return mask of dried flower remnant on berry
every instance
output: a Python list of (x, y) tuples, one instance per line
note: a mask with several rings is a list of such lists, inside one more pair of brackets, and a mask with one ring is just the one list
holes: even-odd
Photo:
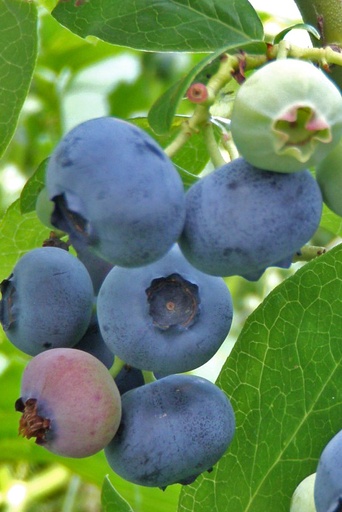
[(24, 403), (21, 397), (15, 403), (15, 410), (22, 413), (19, 424), (19, 434), (29, 439), (35, 436), (36, 440), (36, 443), (40, 445), (44, 444), (46, 439), (46, 433), (50, 428), (50, 419), (42, 417), (38, 413), (38, 404), (36, 398), (29, 398)]

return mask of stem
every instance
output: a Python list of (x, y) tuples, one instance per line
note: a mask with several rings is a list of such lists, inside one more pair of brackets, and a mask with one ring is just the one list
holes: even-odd
[[(334, 64), (342, 66), (342, 53), (337, 52), (333, 48), (329, 47), (321, 48), (304, 48), (294, 45), (288, 46), (288, 57), (306, 60), (310, 60), (315, 61), (319, 63), (323, 62), (327, 62), (329, 64)], [(277, 57), (279, 50), (279, 45), (275, 45), (269, 49), (268, 54), (270, 59), (278, 58)]]
[[(328, 46), (323, 48), (304, 48), (283, 42), (268, 48), (267, 54), (253, 55), (244, 54), (224, 55), (217, 73), (212, 76), (207, 85), (209, 101), (204, 104), (197, 104), (191, 117), (182, 124), (181, 128), (176, 137), (164, 150), (167, 155), (171, 158), (175, 155), (194, 133), (197, 133), (210, 122), (210, 117), (209, 110), (214, 101), (221, 89), (229, 83), (233, 78), (234, 73), (241, 72), (257, 68), (271, 60), (278, 58), (283, 58), (287, 57), (315, 61), (321, 64), (325, 70), (331, 64), (338, 65), (338, 71), (342, 71), (342, 54)], [(210, 147), (211, 157), (213, 153), (210, 145)], [(217, 152), (213, 159), (216, 160)], [(342, 39), (342, 30), (341, 32), (341, 41)]]
[(222, 144), (229, 156), (230, 161), (234, 160), (240, 156), (235, 144), (232, 139), (231, 134), (227, 132), (222, 135)]
[(205, 126), (203, 130), (203, 134), (206, 145), (212, 162), (215, 168), (220, 167), (227, 163), (223, 157), (220, 151), (215, 138), (214, 133), (213, 124), (209, 122)]
[(288, 57), (289, 55), (290, 48), (289, 43), (285, 40), (283, 40), (279, 43), (278, 48), (277, 59), (283, 59)]
[(208, 102), (204, 105), (200, 104), (196, 106), (192, 116), (182, 126), (180, 131), (171, 144), (164, 149), (165, 153), (171, 158), (187, 141), (192, 134), (198, 132), (200, 128), (208, 123), (210, 118), (209, 109), (220, 89), (232, 79), (232, 73), (238, 66), (239, 62), (237, 56), (227, 56), (222, 59), (220, 67), (216, 74), (214, 74), (208, 82), (207, 86), (209, 98), (212, 98), (211, 102)]
[(115, 356), (114, 363), (110, 369), (109, 371), (112, 377), (115, 378), (119, 373), (125, 364), (126, 363), (119, 358), (120, 357)]
[(155, 381), (156, 379), (153, 373), (154, 372), (148, 371), (142, 371), (145, 383), (145, 384), (150, 383)]
[(299, 252), (294, 255), (293, 259), (293, 263), (298, 262), (305, 262), (310, 261), (323, 254), (327, 251), (325, 247), (314, 246), (310, 246), (309, 245), (302, 247), (302, 248)]
[(171, 158), (177, 153), (188, 140), (193, 133), (191, 129), (189, 125), (188, 127), (189, 121), (185, 121), (182, 125), (180, 131), (175, 139), (165, 148), (164, 149), (164, 153)]

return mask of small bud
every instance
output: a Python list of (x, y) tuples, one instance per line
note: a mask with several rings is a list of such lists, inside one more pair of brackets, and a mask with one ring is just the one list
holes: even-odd
[(204, 84), (200, 83), (195, 83), (190, 86), (187, 92), (187, 99), (193, 103), (197, 103), (198, 104), (203, 103), (207, 100), (209, 95), (207, 87)]

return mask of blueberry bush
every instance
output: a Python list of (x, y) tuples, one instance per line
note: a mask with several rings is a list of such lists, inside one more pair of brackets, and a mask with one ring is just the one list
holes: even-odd
[(255, 9), (253, 0), (126, 0), (1, 0), (0, 9), (0, 511), (13, 512), (272, 512), (341, 512), (342, 352), (342, 165), (342, 7), (339, 0), (295, 0), (296, 14), (288, 16), (285, 1), (282, 16)]

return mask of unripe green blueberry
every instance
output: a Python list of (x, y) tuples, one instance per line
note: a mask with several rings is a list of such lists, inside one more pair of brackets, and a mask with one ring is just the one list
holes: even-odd
[(326, 158), (324, 158), (316, 168), (316, 177), (322, 193), (323, 200), (325, 203), (333, 212), (342, 217), (342, 138), (336, 147), (330, 152)]
[(316, 474), (315, 472), (307, 477), (299, 484), (295, 490), (291, 500), (290, 512), (316, 512), (314, 500), (314, 486)]
[(319, 163), (335, 146), (342, 134), (342, 98), (339, 90), (323, 72), (310, 63), (296, 59), (280, 59), (269, 63), (255, 71), (244, 83), (238, 91), (234, 104), (231, 121), (231, 127), (233, 139), (241, 155), (253, 166), (267, 170), (288, 173), (299, 171)]

